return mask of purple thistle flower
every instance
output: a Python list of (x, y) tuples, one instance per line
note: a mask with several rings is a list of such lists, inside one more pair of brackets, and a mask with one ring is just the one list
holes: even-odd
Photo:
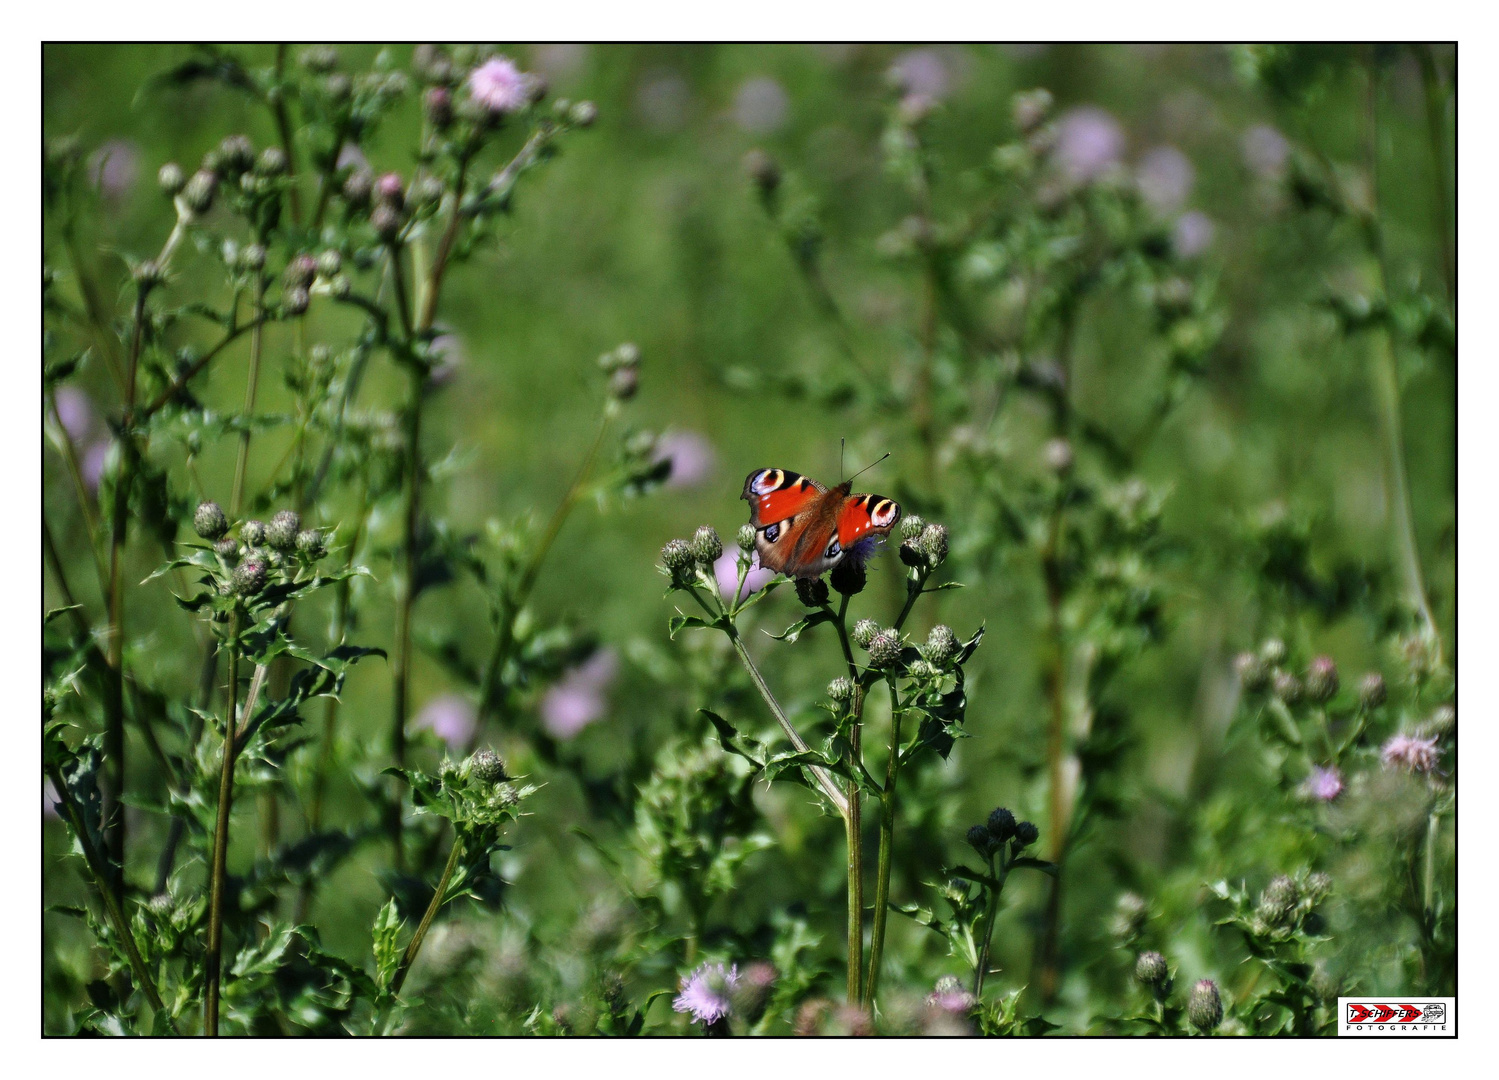
[(968, 1013), (977, 1002), (973, 995), (964, 989), (957, 978), (953, 976), (943, 976), (937, 980), (933, 991), (926, 999), (927, 1004), (948, 1013), (963, 1015)]
[(699, 485), (710, 476), (716, 465), (716, 456), (713, 446), (706, 437), (694, 431), (670, 431), (663, 434), (656, 444), (655, 461), (671, 460), (671, 471), (665, 486), (672, 488), (691, 488)]
[(1314, 766), (1302, 788), (1305, 796), (1315, 801), (1329, 802), (1337, 798), (1344, 789), (1344, 783), (1340, 773), (1336, 767)]
[(712, 964), (704, 962), (690, 976), (682, 978), (679, 985), (680, 993), (673, 1001), (673, 1011), (692, 1014), (694, 1020), (706, 1024), (711, 1024), (729, 1015), (732, 1010), (731, 996), (738, 986), (740, 979), (736, 965), (726, 969), (722, 963)]
[(566, 740), (572, 738), (604, 714), (607, 707), (604, 692), (616, 676), (618, 665), (617, 655), (613, 649), (605, 648), (597, 651), (586, 661), (569, 672), (542, 697), (540, 710), (545, 728), (554, 738)]
[(536, 86), (535, 77), (521, 71), (507, 57), (493, 57), (470, 73), (467, 84), (470, 97), (495, 116), (522, 110), (530, 102)]
[(1095, 106), (1083, 106), (1069, 111), (1059, 119), (1055, 151), (1056, 158), (1068, 180), (1080, 184), (1091, 182), (1119, 161), (1125, 147), (1125, 137), (1122, 128), (1110, 113)]
[(1146, 153), (1137, 170), (1136, 182), (1145, 203), (1155, 212), (1164, 216), (1180, 210), (1190, 194), (1195, 180), (1195, 170), (1189, 159), (1177, 148), (1162, 145)]
[(1435, 768), (1440, 754), (1436, 736), (1424, 737), (1402, 733), (1394, 736), (1385, 742), (1381, 750), (1381, 760), (1386, 767), (1401, 767), (1413, 773), (1429, 773)]
[(85, 392), (73, 386), (63, 386), (56, 391), (55, 404), (58, 419), (71, 440), (76, 443), (85, 439), (95, 430), (97, 421), (91, 400)]
[(464, 697), (452, 694), (445, 694), (430, 700), (411, 722), (414, 728), (431, 730), (453, 750), (459, 750), (467, 746), (475, 730), (477, 719), (477, 712), (474, 704)]
[(1278, 180), (1284, 175), (1290, 151), (1290, 145), (1284, 136), (1275, 128), (1266, 124), (1258, 124), (1249, 128), (1241, 138), (1240, 147), (1245, 165), (1261, 179)]
[(941, 101), (948, 93), (951, 83), (950, 74), (942, 56), (936, 49), (922, 48), (900, 54), (890, 70), (890, 78), (893, 84), (901, 90), (907, 99), (919, 100), (929, 106)]
[(726, 550), (714, 563), (714, 572), (724, 600), (729, 602), (749, 596), (763, 588), (774, 578), (775, 572), (759, 566), (758, 552), (752, 556), (751, 568), (747, 574), (743, 589), (738, 598), (735, 597), (735, 590), (738, 583), (737, 550), (731, 551)]
[(139, 173), (140, 153), (135, 143), (121, 139), (110, 139), (103, 143), (89, 159), (89, 173), (101, 193), (107, 198), (117, 200), (126, 196), (134, 185)]
[(785, 91), (776, 80), (764, 76), (748, 79), (741, 85), (736, 93), (733, 110), (736, 124), (744, 131), (757, 134), (773, 132), (784, 126), (789, 108), (789, 100)]
[(1178, 218), (1173, 229), (1172, 242), (1173, 250), (1178, 257), (1188, 259), (1196, 257), (1204, 253), (1212, 246), (1216, 232), (1216, 227), (1210, 218), (1199, 211), (1191, 211)]

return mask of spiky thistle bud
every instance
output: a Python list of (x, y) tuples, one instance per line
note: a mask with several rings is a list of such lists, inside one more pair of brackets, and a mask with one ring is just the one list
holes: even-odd
[(736, 538), (737, 545), (741, 551), (748, 553), (752, 551), (754, 547), (756, 532), (753, 526), (746, 523), (739, 528)]
[(170, 916), (175, 906), (172, 897), (165, 891), (152, 896), (146, 904), (150, 914), (159, 919), (165, 919)]
[(243, 523), (240, 528), (240, 539), (247, 547), (254, 548), (262, 546), (266, 539), (266, 526), (264, 522), (252, 519)]
[(1300, 899), (1300, 891), (1295, 881), (1287, 875), (1279, 875), (1272, 880), (1259, 897), (1257, 912), (1266, 922), (1273, 926), (1284, 925), (1289, 921)]
[(942, 564), (947, 557), (949, 548), (947, 526), (939, 524), (929, 524), (922, 531), (919, 542), (920, 550), (925, 557), (929, 566), (934, 569)]
[(829, 581), (833, 589), (843, 596), (852, 596), (861, 593), (867, 584), (867, 573), (863, 560), (852, 558), (845, 558), (836, 565), (829, 576)]
[(318, 561), (327, 554), (326, 539), (322, 531), (317, 529), (308, 529), (297, 532), (295, 544), (297, 552), (303, 557), (311, 561)]
[(1273, 679), (1273, 687), (1275, 696), (1287, 705), (1293, 705), (1299, 702), (1303, 695), (1303, 688), (1300, 680), (1294, 675), (1283, 670), (1275, 671)]
[(920, 536), (926, 524), (922, 518), (913, 514), (902, 519), (899, 527), (902, 539), (908, 541), (914, 541)]
[(1014, 843), (1017, 850), (1025, 848), (1036, 842), (1039, 836), (1039, 829), (1035, 824), (1027, 820), (1017, 822)]
[(1244, 690), (1252, 692), (1264, 689), (1269, 682), (1269, 672), (1262, 660), (1253, 652), (1246, 651), (1238, 654), (1234, 661), (1234, 667)]
[(631, 400), (637, 392), (639, 383), (639, 369), (634, 366), (626, 366), (616, 370), (611, 374), (609, 382), (609, 392), (611, 397), (621, 402)]
[(237, 175), (250, 169), (255, 163), (255, 154), (252, 141), (245, 134), (225, 136), (217, 148), (217, 161), (220, 168), (228, 175)]
[(688, 573), (693, 566), (694, 558), (691, 546), (686, 540), (678, 538), (670, 541), (664, 546), (661, 552), (662, 564), (676, 577), (680, 577)]
[(1147, 951), (1139, 955), (1135, 967), (1135, 976), (1140, 982), (1153, 989), (1164, 985), (1169, 979), (1169, 968), (1163, 955), (1155, 951)]
[(387, 243), (394, 241), (400, 233), (402, 222), (402, 216), (399, 210), (388, 204), (382, 203), (371, 212), (370, 222), (372, 229), (381, 240)]
[(223, 536), (214, 543), (214, 552), (231, 567), (238, 561), (239, 543), (233, 537)]
[(271, 146), (262, 151), (255, 163), (254, 169), (257, 174), (267, 177), (274, 177), (284, 174), (289, 166), (286, 154), (280, 147)]
[(1361, 705), (1367, 709), (1377, 708), (1387, 700), (1387, 690), (1384, 678), (1380, 672), (1367, 672), (1361, 679), (1358, 688), (1358, 697)]
[(1313, 904), (1319, 903), (1329, 895), (1333, 886), (1332, 878), (1324, 872), (1315, 872), (1307, 876), (1305, 883), (1305, 894), (1308, 900)]
[(710, 568), (723, 553), (722, 541), (713, 526), (703, 525), (696, 530), (691, 542), (691, 553), (696, 562)]
[(868, 649), (876, 635), (881, 631), (877, 620), (866, 618), (858, 621), (855, 625), (850, 636), (854, 644), (861, 648)]
[(818, 608), (824, 606), (828, 603), (829, 591), (827, 583), (820, 578), (811, 579), (798, 577), (795, 581), (795, 587), (798, 598), (807, 608)]
[(257, 273), (264, 269), (267, 255), (265, 247), (259, 244), (248, 244), (240, 251), (237, 262), (240, 268), (251, 273)]
[(575, 126), (582, 128), (590, 128), (597, 119), (598, 111), (596, 103), (587, 100), (574, 103), (569, 112), (569, 120)]
[(1260, 656), (1265, 663), (1272, 667), (1283, 663), (1288, 654), (1287, 646), (1283, 640), (1272, 637), (1263, 642), (1260, 649)]
[(937, 624), (929, 633), (923, 652), (926, 659), (938, 668), (946, 668), (956, 657), (960, 649), (959, 641), (954, 631), (946, 624)]
[(304, 315), (310, 305), (310, 292), (306, 287), (297, 286), (284, 290), (282, 297), (282, 310), (288, 316), (295, 317)]
[(470, 769), (472, 777), (484, 783), (493, 784), (506, 779), (506, 766), (499, 754), (488, 748), (483, 748), (474, 753), (470, 759)]
[(1314, 658), (1310, 663), (1305, 681), (1306, 695), (1312, 701), (1318, 703), (1326, 702), (1336, 695), (1339, 688), (1339, 674), (1334, 660), (1328, 656), (1322, 655)]
[(268, 572), (266, 563), (255, 557), (248, 557), (236, 567), (233, 573), (233, 591), (243, 596), (252, 596), (260, 592), (266, 583)]
[(427, 90), (423, 99), (423, 109), (429, 123), (438, 131), (445, 131), (451, 124), (454, 116), (451, 92), (446, 86), (434, 86)]
[(868, 648), (870, 665), (876, 668), (884, 668), (895, 664), (899, 659), (902, 647), (899, 635), (892, 630), (882, 630), (871, 639)]
[(182, 192), (187, 182), (187, 178), (181, 166), (174, 162), (167, 162), (159, 169), (157, 178), (159, 187), (169, 197), (175, 197)]
[(317, 275), (330, 279), (339, 274), (342, 268), (342, 256), (337, 250), (329, 249), (323, 251), (317, 256), (315, 266)]
[(996, 841), (1002, 843), (1008, 841), (1015, 835), (1017, 822), (1015, 816), (1008, 808), (998, 807), (989, 814), (986, 825)]
[(1112, 926), (1113, 934), (1125, 942), (1134, 941), (1141, 934), (1149, 915), (1148, 904), (1144, 898), (1132, 892), (1124, 892), (1117, 900)]
[(967, 842), (982, 856), (987, 858), (995, 851), (995, 841), (988, 829), (982, 825), (974, 825), (969, 828), (966, 835)]
[(1213, 1031), (1221, 1024), (1223, 1017), (1223, 1008), (1218, 988), (1213, 980), (1204, 979), (1197, 982), (1192, 989), (1187, 1006), (1187, 1016), (1193, 1027), (1204, 1033)]
[(1052, 107), (1053, 97), (1049, 91), (1043, 88), (1017, 93), (1011, 99), (1011, 108), (1012, 118), (1016, 126), (1022, 133), (1029, 134), (1044, 122)]
[(843, 703), (852, 699), (854, 692), (854, 685), (851, 680), (846, 677), (841, 676), (831, 681), (827, 688), (828, 697), (835, 702)]
[(221, 507), (214, 501), (204, 501), (199, 504), (195, 511), (193, 519), (194, 529), (201, 538), (212, 541), (216, 541), (223, 537), (228, 529), (228, 521)]
[(353, 172), (344, 181), (342, 192), (345, 201), (354, 207), (361, 208), (368, 205), (372, 196), (374, 179), (372, 173), (368, 170), (361, 169)]
[(288, 288), (306, 287), (312, 284), (318, 271), (317, 261), (308, 254), (303, 253), (297, 255), (289, 261), (283, 276), (283, 280)]

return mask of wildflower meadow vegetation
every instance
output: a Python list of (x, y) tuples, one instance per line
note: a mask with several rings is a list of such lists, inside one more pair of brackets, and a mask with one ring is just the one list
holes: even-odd
[(1455, 50), (1439, 46), (46, 46), (43, 55), (42, 1025), (51, 1034), (1068, 1035), (1331, 1035), (1338, 996), (1455, 994)]

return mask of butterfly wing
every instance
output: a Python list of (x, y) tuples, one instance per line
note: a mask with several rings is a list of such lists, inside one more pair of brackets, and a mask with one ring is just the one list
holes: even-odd
[(830, 528), (815, 528), (826, 516), (828, 492), (826, 487), (807, 477), (788, 470), (769, 468), (753, 471), (746, 479), (742, 497), (751, 503), (751, 524), (756, 530), (755, 546), (762, 566), (775, 571), (802, 576), (812, 576), (806, 558), (808, 543), (821, 531), (832, 532)]
[(858, 546), (862, 543), (871, 548), (877, 538), (887, 535), (902, 517), (902, 510), (899, 504), (888, 498), (874, 494), (850, 494), (841, 507), (837, 523), (837, 538), (844, 551), (859, 550)]

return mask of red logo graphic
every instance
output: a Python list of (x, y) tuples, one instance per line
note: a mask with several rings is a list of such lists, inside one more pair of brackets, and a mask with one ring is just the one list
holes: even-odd
[(1349, 1003), (1347, 1020), (1348, 1024), (1407, 1024), (1419, 1021), (1428, 1023), (1445, 1021), (1445, 1009), (1440, 1005), (1429, 1005), (1422, 1009), (1409, 1004)]

